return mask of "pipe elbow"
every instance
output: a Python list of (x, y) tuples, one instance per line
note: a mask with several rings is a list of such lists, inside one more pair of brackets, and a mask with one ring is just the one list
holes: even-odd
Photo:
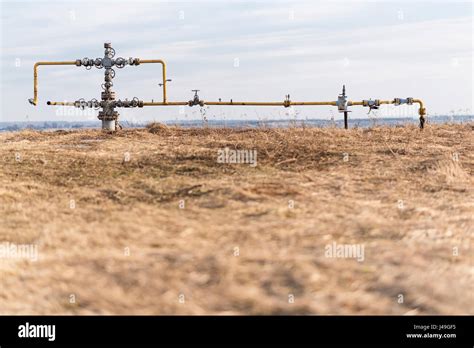
[(426, 109), (425, 109), (423, 101), (419, 99), (415, 99), (414, 98), (413, 103), (415, 103), (419, 104), (419, 111), (418, 111), (420, 116), (425, 116), (426, 114)]

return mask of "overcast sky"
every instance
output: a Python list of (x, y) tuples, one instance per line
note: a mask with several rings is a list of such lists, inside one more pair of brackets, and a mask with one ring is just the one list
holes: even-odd
[[(425, 100), (428, 114), (467, 113), (473, 110), (473, 2), (437, 1), (192, 1), (98, 1), (90, 2), (58, 1), (1, 1), (1, 121), (42, 120), (96, 120), (94, 114), (74, 114), (46, 105), (47, 100), (55, 101), (100, 98), (103, 70), (72, 66), (39, 68), (39, 105), (34, 107), (26, 101), (33, 96), (33, 66), (36, 61), (103, 57), (103, 42), (111, 42), (116, 51), (116, 57), (159, 58), (167, 61), (169, 79), (168, 99), (178, 101), (189, 100), (192, 96), (191, 89), (201, 89), (200, 95), (203, 100), (282, 101), (287, 93), (295, 101), (336, 100), (344, 83), (350, 100), (375, 99), (389, 99), (409, 96)], [(142, 100), (161, 100), (162, 94), (158, 84), (161, 80), (160, 66), (149, 64), (115, 69), (114, 89), (120, 99), (137, 97)], [(200, 108), (151, 107), (131, 110), (118, 109), (122, 119), (144, 121), (201, 118)], [(208, 107), (206, 113), (208, 118), (247, 119), (287, 119), (288, 108)], [(293, 110), (298, 118), (341, 118), (335, 107), (300, 107)], [(378, 117), (415, 115), (416, 107), (396, 109), (384, 107)], [(350, 118), (365, 117), (368, 109), (353, 106)]]

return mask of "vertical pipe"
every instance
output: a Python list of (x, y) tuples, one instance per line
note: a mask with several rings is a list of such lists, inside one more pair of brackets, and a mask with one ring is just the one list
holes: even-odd
[(162, 65), (162, 69), (163, 85), (163, 103), (166, 103), (167, 101), (166, 85), (167, 81), (166, 76), (166, 64), (163, 60), (157, 59), (152, 59), (148, 60), (140, 60), (140, 63), (158, 63)]
[(422, 129), (424, 128), (425, 120), (426, 110), (424, 107), (423, 101), (419, 99), (413, 99), (413, 103), (417, 103), (419, 104), (419, 108), (418, 112), (420, 117), (419, 118), (420, 123), (419, 125), (420, 129)]
[[(344, 117), (344, 128), (347, 129), (348, 129), (348, 119), (347, 102), (345, 105)], [(343, 98), (344, 96), (344, 101), (346, 101), (346, 96), (345, 85), (343, 85), (342, 94)]]
[(34, 96), (32, 101), (30, 102), (34, 105), (37, 105), (38, 99), (38, 71), (37, 73), (38, 66), (43, 65), (76, 65), (76, 61), (62, 61), (54, 62), (50, 61), (46, 61), (44, 62), (39, 62), (35, 63), (34, 68)]

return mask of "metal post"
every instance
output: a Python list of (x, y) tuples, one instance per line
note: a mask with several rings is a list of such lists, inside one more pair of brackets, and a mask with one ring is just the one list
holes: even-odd
[[(344, 128), (347, 129), (348, 129), (348, 111), (344, 111)], [(345, 91), (345, 85), (343, 85), (343, 88), (342, 95), (345, 99), (346, 96)]]

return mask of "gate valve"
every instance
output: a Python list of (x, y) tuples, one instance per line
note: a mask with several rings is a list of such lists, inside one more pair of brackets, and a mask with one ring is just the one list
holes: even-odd
[(343, 85), (343, 89), (341, 94), (339, 94), (336, 103), (339, 112), (348, 112), (347, 105), (348, 107), (347, 97), (345, 93), (345, 85)]
[(376, 99), (377, 100), (373, 100), (369, 99), (370, 100), (364, 100), (362, 101), (362, 105), (365, 107), (369, 107), (369, 114), (372, 110), (376, 110), (379, 109), (380, 105), (380, 100)]
[(193, 99), (188, 102), (188, 105), (191, 106), (198, 105), (202, 107), (204, 106), (204, 101), (200, 99), (197, 93), (198, 92), (201, 90), (193, 90), (191, 91), (195, 93)]

